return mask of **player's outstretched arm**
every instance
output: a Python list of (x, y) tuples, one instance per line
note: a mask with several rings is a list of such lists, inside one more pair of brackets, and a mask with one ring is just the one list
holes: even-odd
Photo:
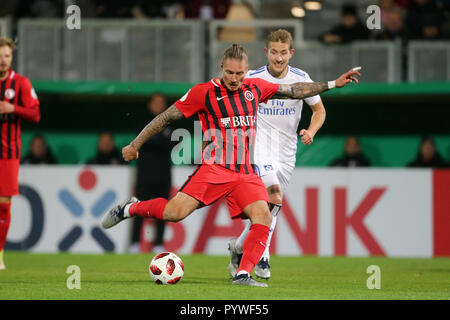
[(277, 93), (271, 99), (302, 99), (316, 95), (336, 87), (339, 88), (343, 87), (350, 82), (354, 82), (358, 83), (358, 79), (354, 76), (359, 75), (360, 77), (359, 68), (354, 68), (343, 74), (337, 79), (333, 81), (325, 82), (302, 82), (291, 84), (280, 84)]
[(152, 137), (160, 132), (169, 124), (177, 120), (184, 118), (183, 114), (174, 104), (166, 110), (158, 115), (149, 123), (148, 123), (135, 139), (128, 145), (122, 149), (122, 154), (125, 161), (130, 161), (134, 160), (138, 158), (138, 151), (144, 143)]

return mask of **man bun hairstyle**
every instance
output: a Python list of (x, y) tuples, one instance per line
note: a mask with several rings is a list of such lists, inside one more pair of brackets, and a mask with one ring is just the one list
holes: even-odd
[(272, 42), (277, 42), (288, 43), (289, 45), (289, 49), (293, 49), (293, 40), (292, 36), (290, 32), (284, 29), (278, 29), (278, 30), (270, 32), (267, 38), (267, 45), (266, 43), (267, 48), (269, 47), (269, 43)]
[(232, 46), (227, 49), (224, 53), (223, 60), (222, 58), (222, 63), (227, 59), (233, 59), (241, 61), (243, 60), (248, 61), (248, 57), (246, 51), (241, 45), (237, 44), (233, 44)]
[(0, 47), (7, 46), (9, 46), (11, 49), (13, 51), (17, 49), (17, 40), (12, 40), (11, 38), (7, 37), (0, 37)]

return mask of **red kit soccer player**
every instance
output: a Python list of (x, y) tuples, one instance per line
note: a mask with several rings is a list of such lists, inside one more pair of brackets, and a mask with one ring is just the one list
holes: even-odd
[(258, 104), (272, 97), (283, 99), (301, 99), (318, 94), (334, 87), (341, 87), (352, 81), (357, 81), (355, 76), (360, 74), (351, 70), (336, 80), (328, 83), (297, 83), (290, 85), (277, 85), (258, 78), (244, 79), (248, 69), (248, 59), (244, 49), (236, 44), (225, 51), (221, 66), (223, 76), (194, 86), (177, 102), (150, 122), (130, 144), (121, 150), (126, 162), (138, 158), (138, 151), (144, 142), (159, 132), (169, 123), (198, 114), (202, 127), (204, 138), (208, 143), (203, 149), (202, 162), (188, 178), (175, 197), (169, 200), (158, 198), (147, 201), (142, 201), (132, 198), (116, 206), (104, 215), (102, 222), (103, 228), (110, 228), (128, 217), (139, 216), (176, 222), (185, 218), (196, 209), (213, 203), (222, 197), (226, 199), (231, 218), (247, 218), (251, 220), (252, 226), (243, 245), (243, 255), (236, 275), (231, 284), (266, 287), (267, 284), (258, 282), (251, 277), (250, 273), (263, 254), (272, 219), (268, 205), (269, 197), (264, 185), (253, 169), (251, 155), (255, 137), (257, 108)]
[(8, 38), (0, 38), (0, 270), (6, 269), (3, 259), (3, 250), (10, 224), (11, 197), (19, 193), (18, 178), (20, 158), (21, 142), (21, 129), (20, 124), (22, 119), (34, 122), (39, 122), (40, 118), (39, 102), (30, 81), (25, 77), (16, 73), (11, 67), (13, 56), (13, 52), (16, 48), (15, 42)]

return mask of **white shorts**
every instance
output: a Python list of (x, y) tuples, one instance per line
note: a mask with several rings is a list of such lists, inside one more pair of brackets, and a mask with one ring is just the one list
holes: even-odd
[(290, 180), (293, 171), (295, 167), (295, 164), (285, 163), (278, 163), (273, 162), (269, 163), (256, 163), (256, 169), (258, 174), (267, 188), (273, 185), (280, 185), (282, 191), (284, 195)]

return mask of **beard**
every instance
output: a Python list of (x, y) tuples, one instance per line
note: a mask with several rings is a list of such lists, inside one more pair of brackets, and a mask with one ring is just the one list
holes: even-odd
[(281, 70), (277, 69), (275, 69), (273, 64), (269, 66), (269, 70), (271, 74), (275, 77), (277, 77), (281, 75), (286, 69), (287, 68), (287, 64), (284, 64), (281, 68)]

